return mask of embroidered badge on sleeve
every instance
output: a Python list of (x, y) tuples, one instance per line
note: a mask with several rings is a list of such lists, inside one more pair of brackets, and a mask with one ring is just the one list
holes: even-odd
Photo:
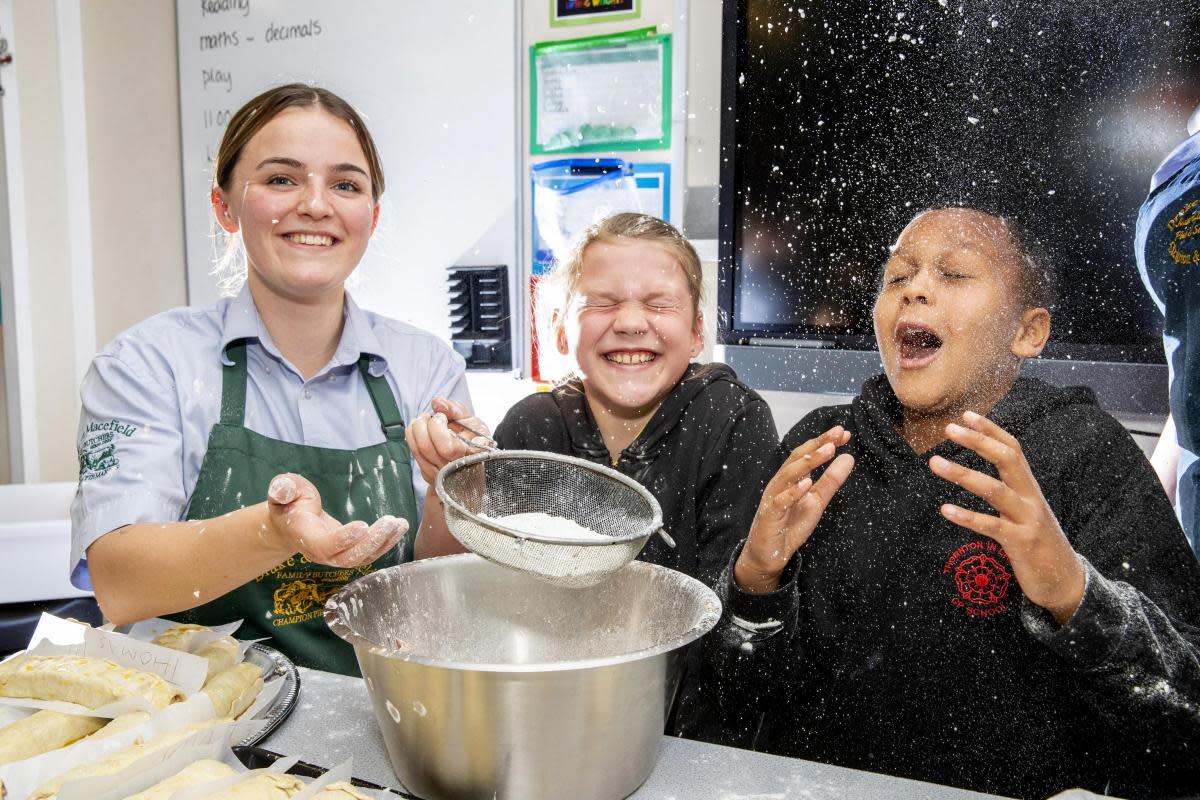
[(1200, 204), (1200, 200), (1192, 200), (1184, 205), (1167, 223), (1167, 227), (1172, 236), (1167, 250), (1176, 265), (1194, 265), (1200, 263), (1200, 209), (1196, 208)]
[(98, 421), (89, 423), (85, 430), (84, 437), (78, 448), (80, 480), (85, 481), (104, 476), (119, 467), (119, 459), (117, 453), (117, 445), (120, 440), (132, 436), (138, 427), (115, 419), (102, 422)]

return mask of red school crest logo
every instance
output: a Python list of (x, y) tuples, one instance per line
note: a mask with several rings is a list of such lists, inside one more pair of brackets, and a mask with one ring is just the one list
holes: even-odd
[(994, 541), (977, 541), (965, 543), (955, 550), (943, 567), (943, 574), (952, 578), (956, 594), (951, 600), (953, 605), (964, 610), (968, 616), (982, 618), (997, 616), (1007, 611), (1010, 607), (1004, 601), (1014, 579), (1004, 550)]

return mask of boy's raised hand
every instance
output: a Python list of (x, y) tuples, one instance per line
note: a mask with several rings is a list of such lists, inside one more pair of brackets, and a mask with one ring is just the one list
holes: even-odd
[[(746, 591), (757, 593), (773, 591), (778, 588), (779, 578), (790, 559), (811, 534), (836, 491), (842, 486), (853, 468), (854, 457), (845, 453), (834, 458), (835, 449), (849, 442), (850, 434), (840, 426), (835, 427), (795, 448), (768, 484), (761, 499), (748, 539), (734, 567), (734, 578), (739, 587)], [(813, 470), (827, 463), (833, 460), (815, 485), (809, 475)]]
[(1082, 600), (1086, 580), (1083, 566), (1045, 499), (1016, 438), (985, 417), (969, 411), (963, 415), (965, 426), (951, 424), (946, 427), (947, 438), (973, 451), (996, 467), (1000, 480), (936, 456), (930, 459), (930, 468), (937, 475), (984, 499), (998, 512), (999, 517), (972, 511), (951, 504), (942, 505), (940, 511), (949, 521), (997, 541), (1005, 550), (1022, 591), (1033, 602), (1049, 611), (1060, 626), (1070, 619)]

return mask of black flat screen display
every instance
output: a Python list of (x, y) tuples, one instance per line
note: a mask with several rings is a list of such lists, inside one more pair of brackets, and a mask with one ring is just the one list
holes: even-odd
[(1133, 248), (1136, 216), (1157, 163), (1186, 135), (1186, 119), (1200, 100), (1200, 3), (1150, 0), (1043, 0), (1032, 2), (829, 0), (726, 0), (722, 200), (723, 303), (729, 342), (758, 337), (817, 339), (843, 348), (873, 348), (871, 305), (889, 245), (910, 218), (922, 209), (947, 205), (973, 206), (1014, 218), (1041, 246), (1058, 273), (1059, 293), (1048, 356), (1117, 361), (1162, 362), (1161, 319), (1138, 279)]

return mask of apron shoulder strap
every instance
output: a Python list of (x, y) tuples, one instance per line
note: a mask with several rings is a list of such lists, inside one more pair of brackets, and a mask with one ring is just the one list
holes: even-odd
[(359, 370), (375, 407), (381, 423), (381, 429), (389, 441), (405, 441), (405, 426), (393, 393), (384, 375), (374, 376), (369, 373), (369, 357), (364, 353), (359, 360)]
[(247, 378), (247, 362), (246, 341), (242, 339), (232, 342), (226, 349), (226, 355), (232, 363), (222, 367), (222, 395), (220, 424), (241, 427), (244, 423), (244, 418)]

